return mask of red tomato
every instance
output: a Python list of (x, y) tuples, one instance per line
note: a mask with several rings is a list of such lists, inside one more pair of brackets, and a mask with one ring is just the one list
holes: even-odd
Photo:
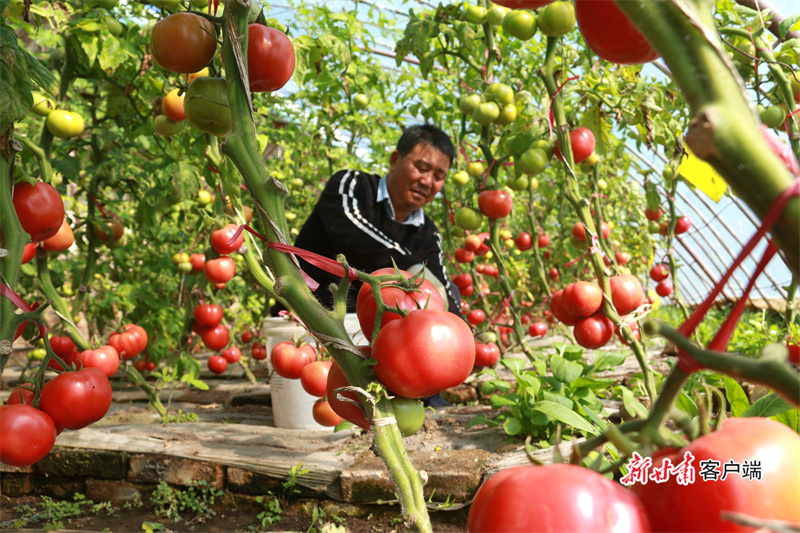
[(287, 379), (299, 379), (305, 366), (316, 360), (316, 350), (309, 344), (298, 347), (289, 341), (283, 341), (276, 344), (273, 348), (270, 358), (274, 371), (279, 375)]
[(538, 235), (537, 241), (539, 248), (543, 248), (548, 246), (550, 243), (550, 239), (548, 235), (543, 233), (542, 233)]
[(178, 122), (184, 121), (186, 118), (184, 107), (185, 92), (179, 95), (180, 90), (177, 88), (172, 90), (166, 95), (162, 99), (161, 103), (163, 114), (173, 121)]
[(211, 22), (196, 14), (185, 12), (179, 12), (168, 16), (155, 24), (152, 30), (150, 41), (150, 49), (154, 60), (162, 67), (172, 72), (189, 74), (197, 72), (207, 66), (213, 57), (217, 46), (215, 30)]
[(555, 318), (564, 324), (569, 326), (576, 324), (580, 318), (573, 315), (566, 310), (563, 305), (563, 290), (559, 290), (553, 294), (549, 304), (550, 310)]
[(214, 326), (208, 326), (208, 328), (200, 334), (203, 344), (208, 348), (215, 351), (224, 349), (226, 347), (230, 339), (230, 332), (228, 327), (222, 324), (218, 324)]
[(304, 366), (300, 375), (300, 381), (303, 388), (309, 395), (320, 397), (324, 397), (326, 393), (326, 387), (331, 366), (331, 361), (314, 361)]
[(640, 64), (649, 62), (661, 57), (659, 53), (653, 49), (644, 37), (617, 6), (613, 0), (575, 0), (575, 14), (579, 29), (588, 47), (594, 51), (600, 57), (612, 63), (630, 65)]
[(270, 92), (279, 90), (288, 82), (294, 72), (295, 64), (295, 51), (291, 42), (285, 34), (276, 29), (255, 23), (248, 26), (248, 46), (247, 55), (250, 90), (254, 92)]
[(99, 348), (86, 350), (80, 353), (77, 358), (78, 366), (82, 366), (85, 368), (92, 367), (101, 370), (106, 376), (111, 377), (118, 370), (120, 363), (120, 358), (116, 349), (109, 345), (104, 345)]
[(485, 321), (486, 317), (485, 312), (481, 309), (474, 309), (469, 312), (467, 316), (467, 320), (473, 325), (477, 325)]
[(193, 313), (194, 320), (201, 325), (210, 326), (215, 326), (221, 323), (224, 313), (222, 307), (216, 304), (199, 304), (194, 308)]
[(465, 239), (464, 248), (470, 251), (474, 251), (478, 250), (483, 243), (483, 238), (476, 234), (470, 234)]
[(542, 322), (534, 322), (529, 327), (529, 334), (534, 338), (538, 337), (542, 337), (546, 335), (547, 329), (547, 325)]
[(491, 367), (495, 365), (499, 359), (500, 355), (500, 350), (496, 343), (490, 342), (485, 344), (481, 343), (476, 340), (475, 343), (475, 361), (474, 366), (479, 367)]
[[(475, 288), (473, 284), (466, 286), (462, 287), (458, 287), (458, 288), (460, 295), (465, 296), (471, 296), (474, 292)], [(461, 303), (467, 303), (465, 302), (461, 301), (463, 302)]]
[(120, 333), (114, 333), (109, 337), (108, 344), (118, 351), (120, 358), (129, 359), (134, 357), (140, 353), (146, 348), (148, 341), (148, 336), (145, 330), (139, 326), (134, 324), (128, 324), (124, 332)]
[[(631, 487), (640, 498), (648, 514), (654, 531), (686, 532), (690, 531), (751, 532), (756, 529), (738, 525), (721, 517), (720, 513), (725, 511), (741, 513), (750, 517), (766, 521), (783, 521), (800, 523), (800, 506), (796, 504), (800, 489), (800, 436), (785, 425), (768, 418), (733, 418), (724, 421), (720, 429), (697, 439), (677, 453), (660, 453), (653, 458), (653, 468), (661, 468), (668, 458), (674, 468), (691, 455), (694, 459), (692, 467), (696, 469), (695, 482), (680, 486), (675, 475), (660, 484), (650, 480), (645, 484), (638, 482)], [(701, 475), (701, 461), (717, 461), (716, 470), (720, 475), (717, 480), (704, 481)], [(760, 462), (760, 478), (747, 480), (742, 474), (744, 463)], [(738, 464), (741, 471), (729, 473), (723, 481), (721, 474), (725, 464)]]
[(521, 251), (527, 251), (533, 247), (533, 242), (532, 237), (529, 233), (525, 232), (521, 232), (515, 240), (515, 244), (517, 248)]
[(254, 335), (252, 331), (248, 330), (244, 330), (241, 334), (241, 339), (244, 344), (248, 343), (252, 340)]
[[(633, 334), (634, 338), (640, 341), (641, 335), (638, 322), (631, 322), (628, 326)], [(622, 328), (618, 327), (615, 327), (615, 333), (619, 339), (622, 344), (629, 345), (628, 344), (624, 337), (622, 333)]]
[(103, 242), (118, 241), (124, 234), (125, 228), (120, 221), (113, 219), (107, 219), (102, 221), (102, 223), (92, 223), (92, 231), (96, 238)]
[(569, 314), (578, 317), (586, 317), (591, 315), (598, 311), (602, 305), (603, 301), (603, 291), (597, 284), (584, 281), (580, 281), (567, 285), (563, 291), (561, 301), (564, 310)]
[(319, 424), (326, 427), (334, 427), (338, 425), (343, 421), (343, 417), (339, 416), (332, 408), (328, 401), (321, 399), (314, 403), (312, 410), (312, 415), (315, 421)]
[(204, 265), (204, 272), (209, 282), (214, 283), (226, 283), (232, 279), (236, 272), (236, 266), (234, 260), (226, 256), (206, 261)]
[[(20, 386), (16, 386), (11, 392), (6, 402), (6, 405), (20, 404), (33, 405), (35, 394), (33, 390)], [(31, 386), (31, 383), (25, 383), (26, 386)]]
[(237, 231), (239, 227), (235, 224), (227, 224), (227, 225), (211, 232), (210, 240), (212, 248), (220, 254), (224, 255), (232, 253), (240, 248), (244, 241), (244, 237), (243, 233), (238, 236), (233, 243), (229, 244), (230, 240)]
[(146, 361), (142, 359), (138, 359), (140, 360), (137, 360), (133, 363), (134, 367), (137, 371), (142, 372), (145, 370), (146, 366)]
[(612, 322), (600, 312), (592, 316), (580, 319), (573, 327), (573, 333), (576, 341), (580, 346), (590, 349), (596, 349), (606, 345), (612, 339), (614, 332), (614, 326)]
[(549, 270), (549, 277), (554, 281), (558, 281), (560, 277), (560, 274), (557, 268), (553, 267)]
[(788, 355), (787, 360), (794, 365), (800, 365), (800, 345), (791, 342), (787, 344)]
[[(575, 164), (580, 163), (590, 156), (594, 152), (595, 144), (595, 139), (592, 131), (585, 127), (580, 127), (570, 132), (570, 143)], [(556, 141), (554, 149), (555, 156), (563, 162), (563, 157), (560, 150), (558, 141)]]
[(254, 360), (263, 360), (267, 358), (267, 352), (264, 343), (254, 342), (251, 350), (251, 354)]
[(686, 216), (682, 216), (677, 219), (674, 231), (676, 235), (682, 234), (686, 232), (691, 228), (692, 224), (691, 220)]
[(0, 463), (18, 467), (28, 466), (37, 462), (45, 457), (53, 447), (56, 437), (56, 428), (52, 418), (46, 413), (29, 405), (22, 404), (0, 405)]
[(228, 363), (234, 364), (239, 361), (241, 356), (241, 352), (239, 348), (234, 346), (235, 347), (228, 348), (221, 351), (222, 355)]
[(228, 362), (224, 356), (214, 355), (209, 358), (207, 364), (209, 370), (216, 374), (221, 374), (225, 372), (228, 366)]
[(375, 337), (372, 346), (372, 356), (377, 362), (374, 369), (379, 380), (392, 392), (407, 398), (424, 398), (460, 384), (469, 376), (475, 362), (475, 347), (472, 332), (465, 322), (456, 315), (441, 310), (421, 309), (410, 312), (406, 317), (386, 324)]
[[(587, 241), (586, 228), (582, 222), (576, 222), (572, 228), (572, 236), (577, 240), (583, 242)], [(601, 232), (604, 238), (608, 239), (611, 231), (610, 228), (606, 222), (601, 222)]]
[(35, 256), (37, 248), (37, 244), (32, 242), (27, 244), (26, 244), (23, 251), (22, 264), (25, 264), (31, 261), (31, 259)]
[(76, 348), (75, 343), (67, 336), (52, 336), (50, 339), (51, 348), (55, 354), (62, 358), (69, 357)]
[(15, 185), (12, 199), (17, 215), (24, 231), (31, 236), (31, 241), (35, 243), (43, 241), (55, 235), (61, 227), (64, 219), (64, 205), (60, 195), (54, 187), (47, 183), (39, 182), (33, 185), (23, 181)]
[[(329, 371), (326, 386), (326, 396), (331, 408), (340, 416), (352, 423), (364, 429), (369, 429), (370, 425), (366, 420), (363, 410), (359, 407), (351, 403), (340, 400), (336, 397), (336, 389), (351, 386), (343, 371), (334, 360)], [(338, 393), (347, 398), (360, 402), (361, 400), (357, 393), (348, 391), (343, 391)]]
[[(440, 293), (430, 281), (426, 280), (418, 286), (419, 292), (406, 292), (397, 287), (387, 286), (389, 282), (382, 284), (380, 293), (384, 303), (388, 306), (410, 311), (420, 307), (432, 309), (443, 310), (445, 305)], [(363, 284), (358, 293), (356, 305), (356, 311), (361, 330), (368, 341), (372, 340), (377, 312), (375, 298), (371, 288), (368, 284)], [(382, 318), (380, 328), (382, 328), (391, 321), (401, 319), (400, 315), (388, 311)], [(395, 273), (394, 268), (383, 268), (372, 272), (373, 277)], [(399, 271), (409, 280), (413, 275), (405, 271)]]
[(633, 493), (616, 483), (591, 470), (580, 466), (567, 464), (552, 464), (544, 466), (521, 466), (508, 468), (493, 475), (477, 491), (469, 512), (467, 529), (471, 533), (593, 532), (600, 533), (642, 533), (650, 531), (648, 520), (642, 504)]
[(55, 235), (43, 241), (40, 245), (44, 250), (51, 252), (57, 252), (66, 250), (71, 247), (75, 240), (73, 232), (66, 218), (62, 222), (61, 226)]
[(503, 190), (484, 190), (479, 194), (478, 201), (479, 208), (483, 215), (491, 219), (500, 219), (509, 215), (513, 206), (513, 200), (510, 194)]
[(663, 210), (659, 208), (658, 210), (653, 210), (648, 207), (644, 211), (646, 219), (652, 221), (658, 221), (663, 214)]
[(669, 277), (669, 269), (667, 265), (661, 264), (655, 264), (650, 270), (649, 274), (651, 279), (656, 282), (661, 282)]
[(452, 278), (452, 282), (459, 288), (469, 286), (473, 284), (473, 280), (471, 274), (467, 273), (459, 273)]
[(190, 254), (190, 262), (192, 266), (192, 272), (197, 273), (203, 271), (206, 259), (204, 254), (196, 253)]
[(630, 254), (626, 252), (616, 252), (615, 257), (615, 261), (620, 265), (624, 265), (630, 262), (631, 258)]
[(465, 248), (458, 248), (454, 250), (453, 254), (455, 262), (462, 263), (468, 263), (474, 261), (474, 252), (470, 251)]
[(667, 297), (671, 295), (673, 291), (673, 286), (672, 282), (668, 280), (664, 280), (657, 285), (655, 290), (658, 295), (662, 297)]
[(487, 254), (490, 250), (489, 246), (486, 243), (490, 236), (489, 232), (485, 232), (478, 235), (481, 240), (481, 243), (477, 250), (475, 250), (475, 255), (482, 256)]
[(49, 414), (56, 426), (68, 429), (80, 429), (103, 418), (112, 404), (112, 389), (107, 376), (99, 368), (87, 367), (77, 371), (63, 372), (42, 386), (39, 408)]
[(622, 274), (624, 275), (614, 276), (609, 279), (613, 304), (618, 314), (625, 315), (632, 312), (639, 307), (642, 303), (644, 296), (643, 290), (641, 284), (637, 278), (630, 274)]

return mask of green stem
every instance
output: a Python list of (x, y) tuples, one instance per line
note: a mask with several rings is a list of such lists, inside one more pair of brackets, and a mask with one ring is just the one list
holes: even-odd
[(167, 410), (160, 400), (158, 390), (151, 386), (142, 375), (134, 366), (129, 364), (126, 369), (127, 376), (130, 380), (141, 388), (148, 396), (149, 402), (157, 411), (162, 418), (166, 416)]
[[(689, 106), (692, 116), (685, 142), (697, 156), (710, 164), (761, 219), (765, 217), (776, 199), (790, 187), (794, 180), (783, 163), (771, 150), (762, 136), (756, 115), (714, 28), (712, 9), (714, 2), (704, 1), (691, 2), (636, 0), (615, 0), (618, 6), (637, 27), (662, 56)], [(777, 244), (785, 253), (788, 266), (796, 277), (800, 272), (800, 197), (791, 199), (772, 229)]]
[(38, 248), (36, 255), (37, 277), (38, 282), (42, 291), (51, 303), (54, 309), (60, 316), (67, 332), (80, 350), (86, 350), (91, 348), (89, 341), (87, 341), (75, 324), (74, 319), (67, 302), (57, 291), (53, 284), (48, 266), (48, 252)]
[(41, 175), (44, 182), (50, 183), (52, 178), (52, 167), (49, 159), (45, 154), (45, 152), (42, 147), (35, 143), (29, 138), (25, 136), (20, 136), (15, 139), (20, 141), (24, 146), (32, 152), (39, 166)]

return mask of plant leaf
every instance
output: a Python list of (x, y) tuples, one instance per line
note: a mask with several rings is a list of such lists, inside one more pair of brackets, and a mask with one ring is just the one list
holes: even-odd
[(543, 400), (535, 403), (532, 407), (535, 410), (541, 412), (554, 419), (576, 428), (594, 434), (598, 431), (592, 426), (582, 417), (572, 410), (558, 403), (547, 400)]
[(726, 397), (730, 405), (732, 416), (736, 417), (740, 417), (746, 410), (750, 408), (750, 404), (746, 394), (738, 382), (726, 375), (723, 379), (726, 393)]
[(743, 417), (769, 417), (783, 413), (791, 409), (791, 406), (774, 392), (763, 397), (757, 401), (740, 415)]

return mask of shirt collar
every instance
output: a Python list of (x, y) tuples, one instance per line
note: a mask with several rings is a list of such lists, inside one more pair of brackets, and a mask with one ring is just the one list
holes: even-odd
[[(387, 180), (388, 174), (380, 180), (378, 187), (377, 201), (381, 202), (384, 200), (388, 200), (385, 204), (386, 209), (391, 218), (395, 220), (394, 210), (388, 189)], [(421, 208), (412, 212), (407, 219), (403, 222), (400, 223), (404, 225), (422, 226), (424, 223), (424, 214)]]

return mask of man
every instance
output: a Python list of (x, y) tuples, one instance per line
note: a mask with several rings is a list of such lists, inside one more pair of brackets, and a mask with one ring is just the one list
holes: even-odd
[[(441, 237), (434, 223), (422, 210), (444, 186), (446, 176), (455, 157), (455, 149), (447, 134), (433, 125), (425, 124), (406, 128), (390, 158), (389, 172), (383, 177), (354, 170), (342, 170), (331, 177), (312, 212), (304, 224), (295, 242), (295, 246), (332, 258), (343, 253), (351, 267), (368, 272), (392, 265), (392, 260), (403, 270), (427, 267), (426, 279), (430, 279), (430, 273), (443, 286), (450, 312), (460, 314), (460, 296), (444, 270)], [(314, 293), (318, 300), (329, 309), (333, 307), (333, 295), (329, 288), (332, 283), (340, 283), (341, 279), (300, 259), (302, 269), (321, 285)], [(347, 306), (349, 312), (355, 311), (356, 296), (361, 283), (355, 282), (348, 293)]]

